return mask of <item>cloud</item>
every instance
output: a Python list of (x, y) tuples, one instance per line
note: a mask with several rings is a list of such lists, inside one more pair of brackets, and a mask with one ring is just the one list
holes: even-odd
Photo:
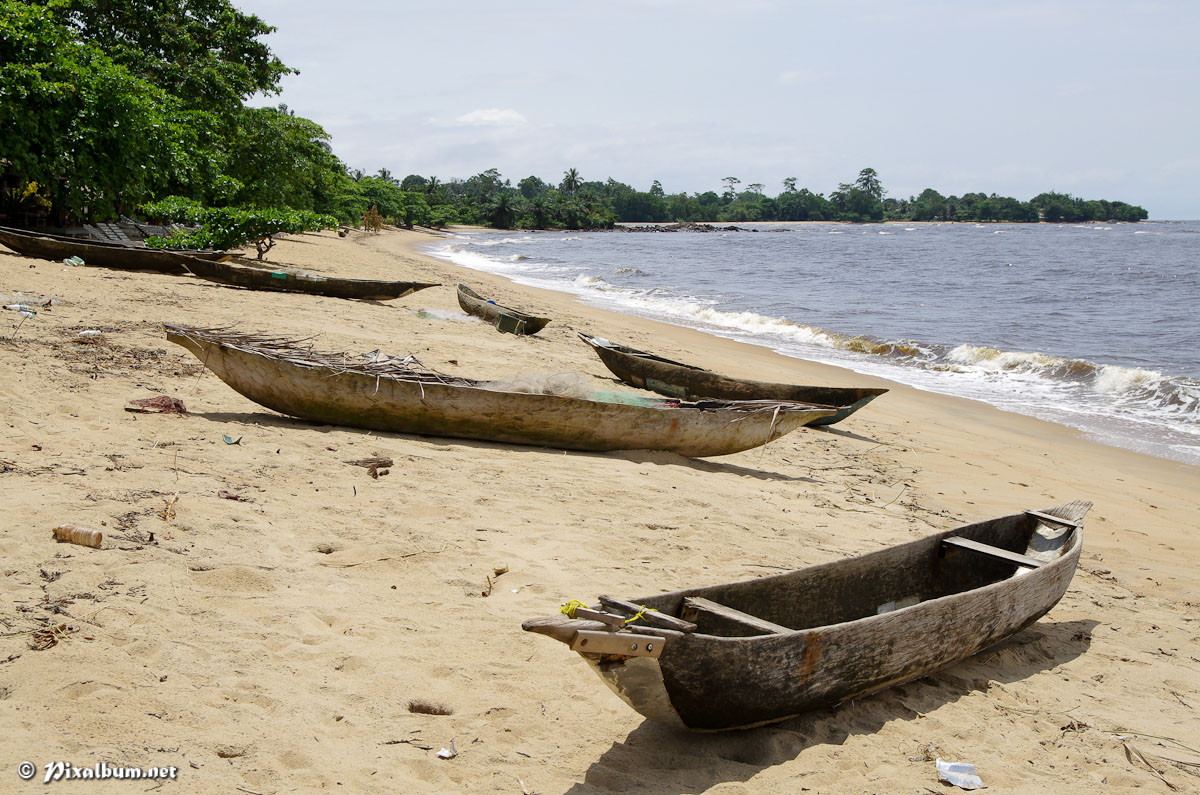
[(528, 121), (524, 115), (513, 109), (486, 108), (488, 109), (478, 109), (462, 115), (455, 119), (455, 123), (462, 125), (475, 126), (485, 126), (508, 127), (528, 124)]

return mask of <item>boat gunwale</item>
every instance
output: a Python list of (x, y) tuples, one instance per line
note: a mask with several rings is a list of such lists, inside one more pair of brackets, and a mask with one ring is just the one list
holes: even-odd
[[(675, 366), (696, 373), (708, 374), (724, 380), (737, 382), (751, 386), (767, 388), (796, 388), (801, 386), (784, 382), (769, 382), (738, 378), (727, 376), (706, 368), (673, 360), (648, 352), (604, 340), (607, 344), (600, 343), (599, 338), (577, 331), (578, 336), (600, 354), (600, 350), (637, 360)], [(814, 389), (854, 392), (864, 397), (874, 398), (891, 391), (885, 387), (823, 387), (813, 386)], [(622, 381), (626, 378), (613, 371)]]
[[(400, 369), (388, 362), (352, 362), (335, 358), (346, 354), (323, 352), (294, 346), (306, 340), (260, 335), (235, 334), (225, 329), (203, 329), (164, 323), (163, 327), (169, 339), (174, 335), (186, 338), (200, 346), (214, 345), (257, 356), (276, 363), (315, 371), (328, 370), (328, 377), (347, 375), (388, 380), (399, 384), (420, 385), (422, 389), (443, 387), (472, 390), (548, 402), (579, 402), (607, 406), (658, 411), (694, 411), (700, 414), (725, 412), (738, 415), (730, 421), (766, 411), (778, 411), (782, 414), (811, 412), (815, 409), (809, 404), (781, 401), (730, 401), (715, 399), (691, 402), (665, 398), (652, 405), (624, 403), (550, 394), (493, 389), (484, 385), (491, 382), (424, 371)], [(289, 353), (311, 358), (293, 358), (259, 347), (260, 344), (278, 346)]]
[[(782, 633), (734, 636), (715, 635), (639, 625), (629, 629), (677, 638), (687, 638), (711, 642), (737, 644), (753, 642), (765, 645), (793, 641), (797, 635), (818, 634), (824, 635), (870, 621), (878, 621), (885, 616), (897, 618), (971, 594), (984, 595), (1009, 588), (1018, 580), (1029, 583), (1051, 578), (1074, 556), (1077, 565), (1082, 546), (1082, 526), (1072, 529), (1072, 539), (1059, 556), (1037, 569), (1021, 574), (1017, 573), (979, 586), (932, 598), (885, 613), (872, 614), (845, 621), (795, 629)], [(1021, 512), (956, 527), (920, 538), (853, 556), (840, 558), (775, 574), (701, 587), (680, 589), (629, 600), (640, 605), (647, 601), (696, 595), (711, 588), (753, 585), (768, 588), (772, 582), (782, 582), (798, 574), (830, 569), (853, 562), (860, 562), (928, 544), (971, 528), (1022, 517), (1028, 514)]]

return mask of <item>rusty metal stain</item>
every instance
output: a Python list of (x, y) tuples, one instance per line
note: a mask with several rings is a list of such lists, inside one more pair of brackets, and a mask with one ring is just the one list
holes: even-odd
[(823, 636), (817, 633), (812, 633), (806, 636), (803, 654), (798, 673), (801, 682), (807, 684), (820, 661), (823, 642)]
[(670, 424), (669, 430), (669, 434), (673, 435), (678, 432), (679, 424), (679, 418), (676, 417), (671, 419)]

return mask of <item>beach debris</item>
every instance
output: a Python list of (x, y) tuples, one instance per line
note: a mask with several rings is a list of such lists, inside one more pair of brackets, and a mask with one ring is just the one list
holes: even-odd
[(417, 741), (420, 738), (405, 738), (399, 739), (385, 741), (381, 744), (386, 745), (407, 744), (422, 750), (432, 750), (432, 746), (424, 745)]
[(36, 296), (19, 291), (13, 294), (0, 294), (0, 304), (5, 309), (16, 311), (32, 311), (36, 308), (43, 308), (52, 306), (56, 299), (45, 296)]
[(86, 329), (78, 332), (76, 336), (83, 337), (96, 337), (100, 335), (102, 331), (98, 329)]
[(163, 394), (154, 397), (131, 400), (125, 407), (126, 411), (137, 413), (164, 413), (187, 414), (187, 409), (181, 399)]
[(1162, 771), (1155, 767), (1136, 747), (1132, 746), (1130, 742), (1122, 739), (1122, 742), (1127, 760), (1132, 764), (1136, 761), (1141, 763), (1170, 789), (1177, 792), (1178, 788), (1166, 779)]
[(433, 702), (421, 700), (410, 700), (407, 706), (409, 713), (446, 716), (453, 714), (453, 709)]
[(222, 438), (225, 444), (230, 445), (239, 445), (244, 437), (240, 436), (235, 440), (231, 436), (226, 434), (222, 434)]
[(509, 567), (507, 565), (503, 565), (494, 568), (494, 575), (497, 577), (506, 573), (509, 571)]
[(458, 754), (457, 750), (456, 750), (454, 741), (452, 738), (449, 748), (443, 748), (438, 751), (436, 755), (438, 758), (445, 759), (450, 759), (455, 758)]
[(251, 498), (222, 489), (218, 491), (218, 497), (234, 501), (247, 502), (251, 501)]
[(65, 524), (54, 528), (52, 532), (53, 538), (57, 541), (70, 543), (97, 548), (102, 544), (103, 535), (101, 531), (77, 526), (72, 524)]
[(939, 781), (943, 781), (959, 788), (969, 790), (978, 789), (984, 787), (982, 780), (975, 772), (975, 766), (969, 763), (947, 762), (938, 757), (935, 761)]
[(60, 624), (35, 631), (31, 634), (29, 642), (30, 648), (36, 651), (45, 650), (57, 645), (59, 641), (68, 639), (69, 635), (77, 631), (76, 627), (66, 624)]
[(179, 499), (178, 493), (164, 500), (165, 504), (163, 508), (155, 513), (164, 521), (169, 522), (176, 517), (175, 505)]
[(378, 477), (389, 474), (391, 468), (394, 464), (393, 459), (386, 457), (371, 457), (367, 458), (354, 460), (346, 460), (346, 463), (366, 468), (370, 476), (374, 479), (378, 479)]
[(66, 265), (74, 267), (80, 267), (85, 265), (85, 261), (79, 256), (75, 255), (64, 259), (63, 261)]

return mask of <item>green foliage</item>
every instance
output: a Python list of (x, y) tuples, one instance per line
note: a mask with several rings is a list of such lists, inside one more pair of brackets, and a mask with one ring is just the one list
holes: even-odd
[(94, 45), (131, 74), (182, 100), (187, 108), (227, 116), (239, 110), (243, 101), (257, 92), (277, 94), (281, 78), (295, 71), (283, 65), (259, 39), (275, 30), (257, 16), (244, 14), (226, 0), (36, 0), (30, 4), (49, 8), (58, 22), (71, 30), (76, 38)]
[(308, 211), (299, 211), (288, 208), (270, 209), (240, 209), (204, 207), (183, 197), (176, 196), (143, 205), (140, 209), (151, 219), (200, 225), (197, 229), (176, 233), (169, 236), (147, 238), (146, 245), (159, 248), (217, 249), (227, 250), (253, 243), (258, 251), (258, 259), (262, 260), (274, 243), (272, 235), (283, 233), (297, 233), (337, 227), (337, 218)]
[(42, 7), (12, 0), (0, 0), (0, 119), (0, 153), (12, 163), (8, 168), (24, 182), (35, 181), (47, 187), (50, 201), (57, 211), (77, 213), (88, 207), (92, 212), (112, 214), (154, 195), (171, 183), (189, 181), (188, 149), (190, 117), (172, 96), (128, 71), (94, 45), (78, 41)]
[(234, 115), (226, 149), (224, 174), (241, 184), (231, 203), (244, 206), (265, 207), (285, 206), (300, 209), (316, 209), (322, 197), (333, 192), (335, 176), (342, 168), (328, 145), (329, 136), (319, 125), (305, 118), (296, 116), (284, 105), (273, 108), (244, 108)]

